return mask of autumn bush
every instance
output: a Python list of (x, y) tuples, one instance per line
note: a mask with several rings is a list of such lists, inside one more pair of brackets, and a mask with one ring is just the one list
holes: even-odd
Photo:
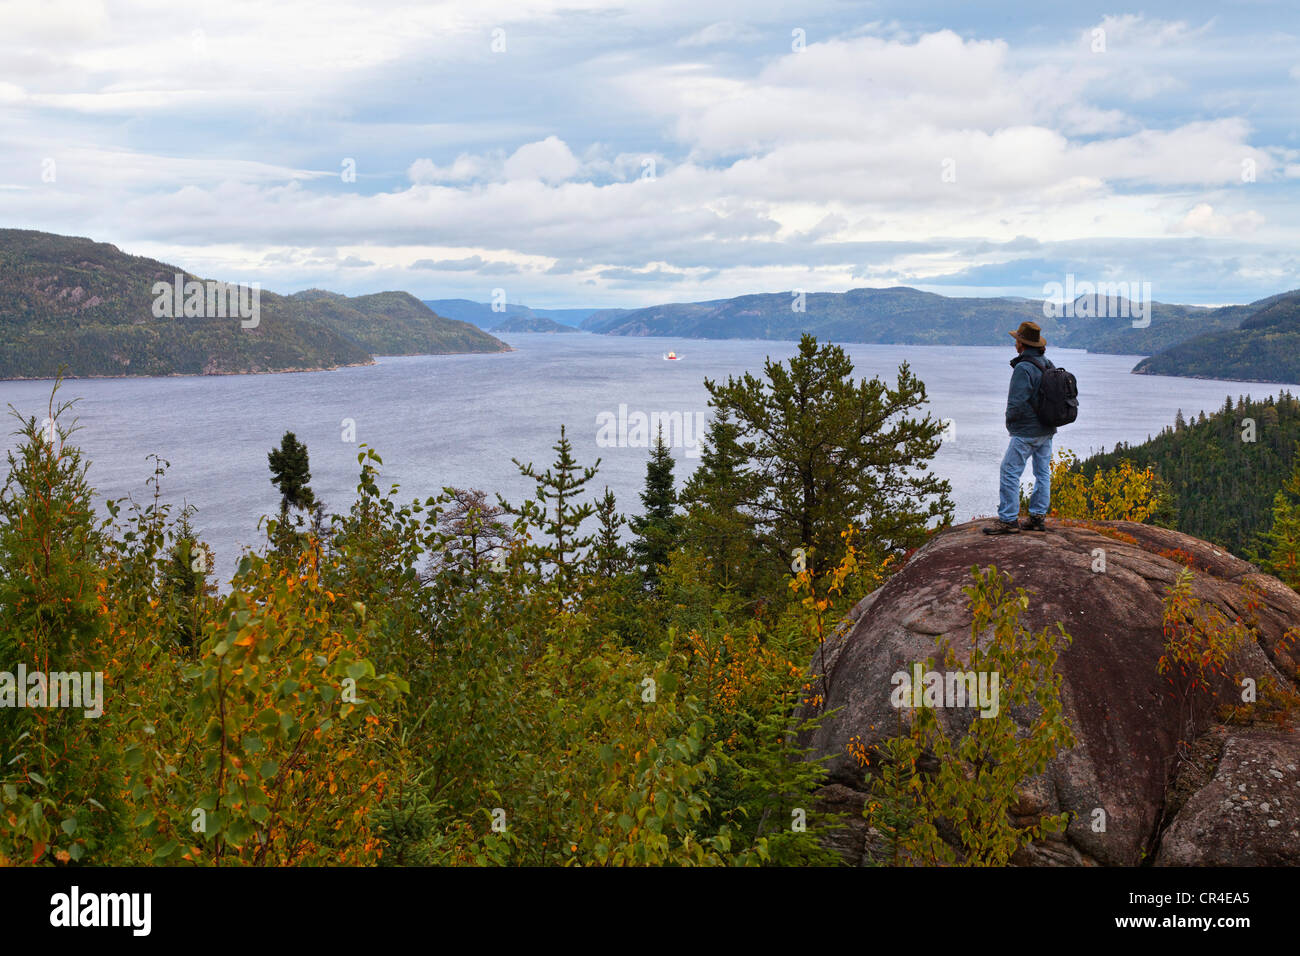
[(1053, 458), (1051, 476), (1051, 516), (1063, 519), (1084, 520), (1119, 520), (1146, 523), (1168, 518), (1172, 504), (1166, 486), (1152, 468), (1136, 468), (1130, 461), (1124, 460), (1114, 467), (1098, 469), (1089, 477), (1080, 470), (1077, 456), (1069, 450), (1062, 450)]
[[(0, 708), (0, 863), (208, 866), (371, 865), (795, 865), (838, 862), (823, 839), (841, 821), (814, 809), (824, 771), (796, 742), (825, 715), (797, 717), (813, 688), (806, 666), (856, 601), (883, 582), (949, 507), (945, 482), (908, 476), (937, 449), (938, 422), (918, 412), (925, 389), (904, 367), (896, 384), (848, 381), (848, 355), (808, 339), (790, 368), (715, 389), (718, 411), (743, 422), (739, 431), (715, 430), (708, 465), (679, 500), (668, 455), (655, 454), (645, 519), (629, 522), (594, 484), (600, 463), (580, 464), (562, 427), (549, 465), (516, 462), (534, 491), (520, 503), (461, 488), (406, 502), (382, 484), (383, 460), (362, 445), (354, 500), (327, 517), (311, 490), (307, 448), (288, 433), (268, 456), (277, 495), (269, 494), (263, 541), (218, 589), (199, 514), (167, 503), (168, 462), (154, 458), (145, 496), (94, 506), (87, 464), (74, 445), (71, 407), (51, 402), (48, 427), (24, 417), (0, 503), (0, 662), (103, 674), (104, 714), (90, 719), (74, 709)], [(745, 437), (765, 406), (784, 408), (785, 428), (821, 451), (797, 486), (772, 478), (782, 464)], [(821, 396), (813, 407), (789, 405), (795, 386)]]

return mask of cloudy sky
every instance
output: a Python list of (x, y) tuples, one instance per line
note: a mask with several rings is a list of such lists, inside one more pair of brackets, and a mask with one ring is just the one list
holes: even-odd
[(1151, 281), (1156, 300), (1201, 303), (1244, 302), (1300, 285), (1300, 14), (1289, 0), (1224, 4), (1145, 2), (1140, 8), (1032, 3), (650, 0), (519, 0), (127, 2), (0, 0), (0, 225), (88, 236), (213, 277), (289, 292), (316, 286), (354, 294), (400, 287), (423, 297), (489, 298), (500, 287), (511, 301), (546, 307), (633, 306), (771, 291), (910, 285), (947, 294), (1040, 294), (1051, 280)]

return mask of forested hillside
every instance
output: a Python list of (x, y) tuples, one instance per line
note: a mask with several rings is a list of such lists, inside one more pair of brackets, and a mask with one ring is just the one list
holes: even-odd
[(544, 316), (536, 315), (516, 315), (501, 318), (498, 322), (490, 327), (490, 332), (560, 333), (577, 333), (582, 331), (575, 326), (565, 325)]
[(935, 345), (1003, 345), (1008, 331), (1024, 321), (1038, 322), (1052, 346), (1122, 354), (1149, 354), (1206, 331), (1231, 328), (1256, 309), (1254, 305), (1230, 306), (1215, 309), (1151, 302), (1150, 325), (1134, 328), (1131, 302), (1092, 295), (1076, 298), (1070, 316), (1046, 317), (1040, 299), (949, 297), (905, 287), (882, 289), (856, 289), (841, 293), (807, 293), (800, 304), (790, 292), (749, 295), (707, 302), (666, 304), (635, 310), (611, 310), (594, 313), (581, 324), (584, 329), (605, 334), (721, 338), (796, 339), (805, 332), (831, 341), (848, 342)]
[(1138, 373), (1283, 383), (1300, 383), (1300, 294), (1291, 293), (1272, 300), (1243, 320), (1237, 328), (1198, 336), (1147, 358), (1133, 370)]
[(314, 288), (286, 298), (287, 314), (292, 317), (326, 327), (356, 342), (375, 355), (397, 355), (493, 352), (507, 351), (509, 347), (469, 322), (450, 319), (439, 315), (409, 293), (393, 291), (350, 297)]
[(157, 317), (153, 313), (155, 283), (199, 279), (181, 268), (147, 258), (129, 255), (106, 243), (25, 230), (0, 230), (0, 378), (51, 378), (65, 365), (69, 376), (219, 374), (331, 368), (372, 362), (372, 355), (505, 350), (504, 343), (469, 325), (441, 318), (404, 292), (352, 298), (314, 291), (287, 297), (261, 290), (257, 326), (244, 328), (239, 318)]
[(1227, 399), (1219, 412), (1185, 423), (1180, 412), (1177, 423), (1140, 445), (1120, 445), (1108, 453), (1094, 456), (1081, 463), (1085, 475), (1117, 465), (1126, 458), (1138, 467), (1150, 467), (1162, 477), (1175, 498), (1176, 529), (1219, 544), (1242, 556), (1256, 548), (1258, 535), (1271, 527), (1274, 496), (1290, 475), (1300, 442), (1300, 401), (1287, 391), (1276, 400)]

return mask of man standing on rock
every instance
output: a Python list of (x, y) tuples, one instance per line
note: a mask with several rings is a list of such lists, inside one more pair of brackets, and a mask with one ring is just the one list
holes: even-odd
[[(982, 530), (987, 534), (1018, 534), (1022, 526), (1027, 531), (1045, 532), (1045, 517), (1050, 507), (1052, 439), (1056, 429), (1041, 423), (1033, 405), (1033, 398), (1040, 385), (1045, 370), (1055, 366), (1044, 357), (1046, 345), (1039, 325), (1025, 321), (1011, 334), (1016, 342), (1017, 357), (1011, 361), (1012, 371), (1005, 416), (1010, 442), (1001, 463), (998, 514), (996, 522)], [(1027, 521), (1022, 525), (1018, 523), (1020, 503), (1020, 481), (1026, 462), (1032, 458), (1034, 481)]]

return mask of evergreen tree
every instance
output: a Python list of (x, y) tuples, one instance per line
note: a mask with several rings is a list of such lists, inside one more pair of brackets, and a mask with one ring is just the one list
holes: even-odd
[(760, 591), (756, 577), (754, 521), (744, 508), (755, 499), (751, 477), (745, 469), (750, 457), (738, 442), (739, 427), (722, 412), (711, 419), (704, 439), (700, 463), (685, 485), (680, 498), (686, 512), (683, 520), (682, 539), (685, 546), (704, 556), (713, 583), (722, 588), (753, 596)]
[(524, 465), (517, 458), (512, 460), (523, 476), (533, 479), (536, 485), (535, 496), (516, 508), (498, 496), (501, 506), (506, 512), (517, 516), (514, 529), (526, 539), (530, 528), (539, 529), (549, 542), (529, 546), (528, 550), (539, 577), (550, 579), (564, 593), (571, 587), (593, 544), (594, 536), (581, 534), (581, 525), (596, 512), (592, 503), (580, 501), (586, 485), (597, 473), (600, 459), (593, 466), (581, 467), (573, 456), (571, 442), (567, 439), (565, 428), (561, 426), (559, 441), (552, 447), (557, 455), (552, 467), (539, 474), (531, 463)]
[(1290, 477), (1284, 486), (1274, 496), (1272, 513), (1273, 519), (1270, 531), (1260, 534), (1261, 544), (1259, 563), (1264, 570), (1274, 575), (1294, 589), (1300, 590), (1300, 455), (1298, 455)]
[(292, 508), (310, 511), (316, 506), (316, 499), (311, 489), (308, 451), (305, 445), (297, 440), (294, 433), (286, 431), (282, 438), (280, 447), (268, 452), (268, 461), (272, 476), (272, 482), (281, 493), (281, 514), (285, 517)]
[(595, 561), (597, 573), (605, 577), (612, 577), (622, 574), (627, 570), (628, 558), (627, 550), (621, 541), (620, 532), (626, 520), (617, 512), (616, 500), (612, 491), (606, 486), (604, 496), (596, 503), (596, 515), (599, 525), (595, 543)]
[[(1267, 563), (1270, 544), (1259, 539), (1275, 522), (1274, 496), (1287, 481), (1300, 448), (1300, 403), (1292, 394), (1285, 392), (1262, 401), (1245, 399), (1240, 406), (1229, 400), (1210, 416), (1203, 412), (1180, 429), (1166, 429), (1152, 441), (1132, 446), (1118, 446), (1110, 453), (1095, 455), (1080, 464), (1082, 473), (1090, 478), (1099, 471), (1114, 468), (1127, 458), (1137, 469), (1154, 468), (1171, 494), (1173, 509), (1154, 517), (1154, 522), (1215, 543), (1239, 554), (1250, 554), (1253, 546), (1264, 545), (1254, 560)], [(1255, 441), (1242, 441), (1243, 421), (1248, 418), (1255, 421)]]
[(216, 593), (216, 587), (207, 581), (207, 575), (213, 571), (211, 552), (198, 539), (190, 521), (194, 508), (188, 507), (182, 509), (176, 525), (175, 538), (167, 553), (162, 570), (162, 592), (167, 597), (173, 622), (172, 635), (182, 648), (195, 648), (205, 619), (206, 597)]
[[(310, 473), (308, 452), (305, 445), (297, 440), (294, 433), (286, 431), (282, 438), (280, 448), (269, 451), (268, 460), (272, 482), (281, 493), (279, 516), (271, 539), (272, 551), (281, 555), (292, 555), (301, 543), (301, 535), (290, 526), (291, 509), (298, 509), (314, 515), (313, 527), (320, 528), (323, 509), (318, 503), (310, 487)], [(297, 514), (296, 524), (299, 529), (305, 524), (303, 514)]]
[(675, 512), (677, 502), (673, 474), (675, 461), (663, 438), (663, 428), (661, 422), (648, 464), (644, 489), (640, 496), (644, 511), (644, 515), (630, 519), (629, 524), (636, 537), (632, 544), (632, 551), (641, 569), (646, 585), (652, 588), (657, 584), (659, 571), (676, 545), (681, 522)]
[(852, 361), (840, 346), (829, 344), (820, 346), (812, 336), (804, 335), (796, 355), (787, 363), (765, 362), (765, 380), (748, 374), (720, 385), (706, 379), (712, 406), (736, 422), (738, 443), (748, 454), (746, 486), (754, 488), (748, 507), (759, 533), (760, 547), (788, 567), (796, 549), (803, 548), (816, 575), (838, 564), (843, 552), (842, 532), (849, 523), (856, 524), (882, 553), (900, 553), (921, 544), (930, 522), (951, 520), (950, 485), (926, 471), (940, 444), (943, 423), (919, 411), (926, 402), (925, 387), (904, 362), (892, 388), (877, 378), (855, 381)]

